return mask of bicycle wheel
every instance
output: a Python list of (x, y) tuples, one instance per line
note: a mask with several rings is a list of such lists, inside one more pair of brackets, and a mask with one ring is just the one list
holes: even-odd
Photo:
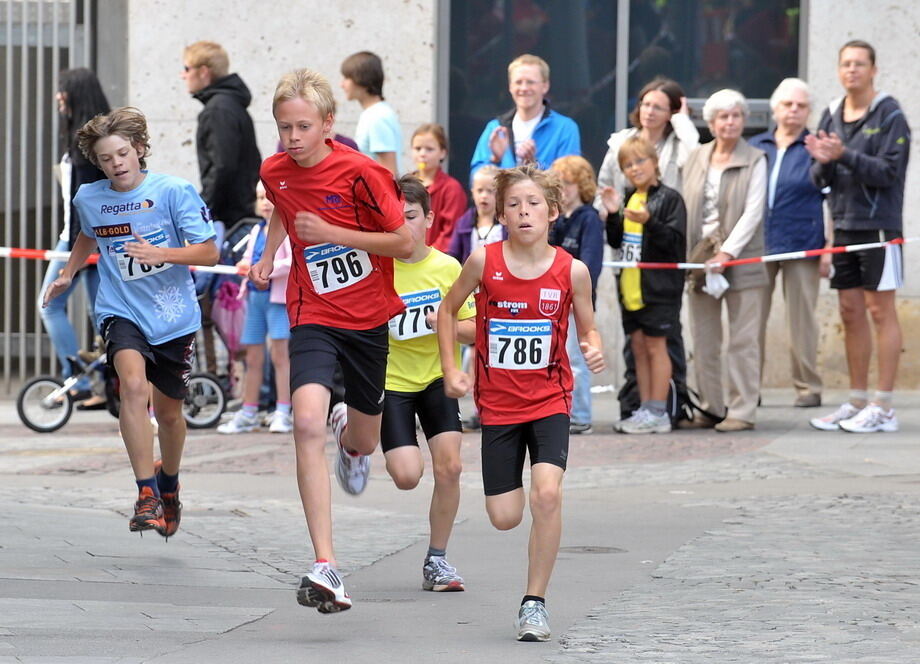
[(58, 430), (66, 424), (73, 412), (73, 402), (69, 394), (65, 391), (60, 400), (49, 400), (47, 396), (63, 386), (63, 381), (56, 377), (50, 376), (39, 376), (26, 383), (17, 397), (17, 412), (22, 422), (31, 429), (40, 433), (48, 433)]
[(226, 396), (218, 379), (210, 373), (195, 373), (190, 376), (188, 391), (183, 404), (183, 415), (189, 428), (198, 429), (210, 428), (217, 424), (226, 407)]

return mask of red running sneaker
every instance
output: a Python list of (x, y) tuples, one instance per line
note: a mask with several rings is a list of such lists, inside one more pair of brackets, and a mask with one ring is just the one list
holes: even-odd
[(145, 486), (141, 490), (135, 506), (135, 513), (129, 522), (129, 529), (133, 532), (140, 532), (153, 529), (161, 534), (165, 534), (166, 526), (163, 503), (153, 492), (151, 488)]
[[(179, 486), (177, 485), (176, 491), (171, 493), (161, 492), (161, 497), (165, 523), (165, 529), (159, 533), (167, 538), (175, 534), (178, 529), (181, 518), (182, 505), (179, 499)], [(162, 461), (156, 460), (154, 469), (156, 477), (161, 473)]]

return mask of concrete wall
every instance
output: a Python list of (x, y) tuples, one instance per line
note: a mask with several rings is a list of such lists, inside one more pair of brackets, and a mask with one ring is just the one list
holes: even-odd
[(194, 141), (197, 115), (202, 105), (188, 95), (180, 76), (184, 46), (203, 38), (221, 43), (228, 51), (232, 72), (239, 73), (254, 95), (249, 111), (254, 120), (263, 157), (275, 151), (277, 136), (271, 113), (271, 97), (280, 74), (297, 67), (310, 67), (328, 76), (338, 99), (337, 132), (352, 136), (360, 109), (356, 102), (346, 102), (339, 86), (341, 61), (356, 50), (371, 50), (382, 57), (387, 76), (384, 92), (399, 114), (406, 144), (415, 127), (434, 118), (434, 55), (435, 1), (388, 2), (370, 11), (368, 3), (357, 0), (302, 0), (281, 6), (249, 0), (131, 0), (129, 4), (127, 50), (128, 67), (126, 101), (141, 108), (149, 118), (153, 151), (150, 167), (199, 182)]

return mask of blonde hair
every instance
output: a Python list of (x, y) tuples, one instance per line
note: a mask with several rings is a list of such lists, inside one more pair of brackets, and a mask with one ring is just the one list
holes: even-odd
[(525, 165), (519, 167), (501, 170), (496, 176), (496, 210), (503, 210), (505, 198), (509, 189), (516, 184), (530, 180), (541, 189), (551, 213), (557, 214), (561, 211), (562, 185), (558, 175), (550, 171), (543, 171), (532, 165)]
[(486, 164), (478, 169), (472, 174), (470, 183), (472, 184), (477, 177), (489, 177), (493, 184), (494, 185), (495, 178), (501, 170), (499, 167), (493, 164)]
[(577, 155), (569, 155), (557, 159), (552, 163), (551, 169), (556, 172), (565, 180), (577, 184), (579, 193), (579, 197), (582, 203), (588, 203), (594, 200), (597, 189), (595, 174), (592, 165), (584, 158)]
[(86, 123), (76, 133), (77, 144), (84, 156), (94, 165), (99, 167), (98, 159), (94, 149), (95, 144), (100, 140), (109, 136), (117, 135), (129, 142), (133, 147), (142, 149), (139, 159), (141, 169), (146, 169), (146, 158), (150, 153), (149, 135), (145, 116), (139, 109), (132, 107), (120, 107), (106, 114), (97, 115)]
[(184, 53), (185, 58), (191, 67), (208, 66), (215, 80), (229, 75), (229, 59), (226, 51), (220, 44), (210, 41), (198, 41), (186, 47)]
[(510, 81), (514, 69), (522, 65), (533, 65), (538, 67), (541, 73), (543, 80), (548, 83), (550, 80), (550, 69), (548, 63), (538, 56), (530, 54), (523, 54), (514, 59), (508, 66), (508, 76)]
[(652, 159), (655, 164), (655, 169), (656, 175), (659, 179), (661, 176), (658, 166), (658, 154), (654, 145), (644, 138), (637, 134), (626, 139), (619, 149), (617, 157), (619, 166), (622, 172), (625, 170), (623, 165), (629, 158), (642, 157)]
[(330, 115), (335, 115), (336, 108), (333, 93), (329, 82), (322, 74), (306, 68), (300, 68), (284, 74), (279, 81), (274, 92), (272, 107), (273, 114), (279, 103), (299, 98), (312, 103), (318, 110), (323, 121)]

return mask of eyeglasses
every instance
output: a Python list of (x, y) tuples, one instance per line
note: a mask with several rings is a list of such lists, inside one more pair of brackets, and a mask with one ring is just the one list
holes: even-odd
[(192, 69), (198, 68), (200, 66), (194, 66), (184, 65), (183, 68), (186, 73), (190, 71)]
[(650, 160), (647, 156), (634, 161), (623, 164), (622, 168), (624, 172), (631, 169), (639, 167), (643, 165)]

